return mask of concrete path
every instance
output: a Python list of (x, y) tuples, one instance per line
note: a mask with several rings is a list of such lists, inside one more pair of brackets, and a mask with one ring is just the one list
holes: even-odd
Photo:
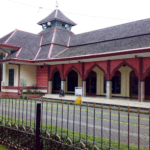
[[(83, 104), (85, 102), (93, 103), (96, 102), (94, 103), (105, 104), (117, 105), (124, 106), (136, 107), (145, 108), (150, 108), (150, 102), (138, 102), (138, 100), (127, 99), (119, 98), (106, 99), (105, 97), (93, 96), (91, 97), (83, 97), (82, 100)], [(47, 94), (42, 97), (44, 98), (60, 99), (58, 94)], [(73, 95), (65, 95), (65, 96), (61, 98), (65, 100), (70, 100), (75, 101), (77, 97)]]

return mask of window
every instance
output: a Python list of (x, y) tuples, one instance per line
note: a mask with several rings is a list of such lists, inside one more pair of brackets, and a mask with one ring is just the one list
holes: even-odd
[(14, 86), (14, 69), (9, 69), (9, 84), (7, 85), (11, 86)]
[(120, 94), (121, 92), (121, 75), (120, 71), (118, 71), (114, 74), (116, 75), (112, 78), (112, 93), (115, 94)]

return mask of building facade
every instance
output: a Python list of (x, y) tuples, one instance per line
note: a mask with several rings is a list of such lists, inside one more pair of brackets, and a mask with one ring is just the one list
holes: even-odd
[(75, 34), (70, 30), (76, 24), (65, 16), (60, 10), (56, 9), (48, 16), (39, 22), (37, 23), (41, 25), (43, 30), (39, 34), (34, 34), (18, 30), (12, 32), (0, 39), (1, 63), (2, 63), (1, 70), (1, 94), (7, 96), (11, 95), (18, 96), (22, 87), (24, 81), (26, 81), (26, 85), (23, 90), (34, 89), (35, 86), (39, 90), (49, 94), (58, 93), (61, 88), (68, 94), (74, 94), (75, 87), (83, 87), (83, 95), (85, 96), (89, 95), (94, 96), (105, 96), (109, 99), (113, 96), (127, 98), (134, 98), (139, 100), (137, 101), (142, 101), (150, 99), (150, 31), (149, 29), (150, 19), (146, 19), (102, 29), (80, 34)]

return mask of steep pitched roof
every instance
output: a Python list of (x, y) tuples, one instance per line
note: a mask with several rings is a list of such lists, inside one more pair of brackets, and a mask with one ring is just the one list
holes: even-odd
[[(21, 48), (20, 52), (17, 58), (22, 59), (26, 59), (30, 60), (34, 59), (39, 48), (39, 44), (40, 42), (41, 36), (39, 36), (35, 34), (30, 33), (18, 30), (17, 30), (9, 40), (7, 43), (9, 45), (22, 47)], [(6, 58), (15, 58), (16, 55), (14, 55), (18, 53), (16, 52), (15, 52), (11, 54)]]
[(89, 32), (75, 35), (74, 37), (73, 35), (70, 41), (70, 46), (72, 46), (83, 45), (92, 43), (101, 42), (112, 40), (125, 38), (135, 36), (141, 35), (148, 34), (150, 33), (150, 19), (143, 19), (145, 20), (141, 20), (132, 22), (119, 25), (106, 28)]
[(43, 38), (42, 39), (40, 47), (41, 45), (41, 47), (37, 56), (36, 59), (46, 59), (51, 58), (65, 49), (66, 49), (67, 46), (71, 36), (74, 35), (73, 32), (63, 29), (61, 29), (56, 27), (54, 28), (50, 28), (39, 33)]
[(122, 39), (118, 39), (110, 41), (101, 42), (95, 43), (84, 45), (71, 47), (56, 57), (57, 58), (61, 58), (77, 56), (86, 55), (102, 53), (110, 52), (114, 52), (126, 50), (140, 48), (146, 47), (150, 47), (150, 34), (146, 35), (144, 35), (132, 37)]
[(42, 20), (37, 23), (40, 25), (44, 23), (46, 23), (50, 21), (55, 20), (62, 21), (63, 22), (71, 25), (74, 26), (76, 25), (73, 21), (66, 17), (60, 10), (57, 9), (52, 12), (52, 13)]
[(0, 38), (0, 43), (3, 44), (7, 41), (7, 40), (15, 31), (15, 30), (11, 32), (4, 36), (5, 37)]

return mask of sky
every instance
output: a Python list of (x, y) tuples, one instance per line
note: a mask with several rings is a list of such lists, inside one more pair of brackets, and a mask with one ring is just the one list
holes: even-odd
[[(77, 24), (76, 26), (72, 28), (72, 32), (76, 34), (87, 32), (112, 26), (129, 22), (143, 19), (150, 18), (150, 10), (149, 8), (150, 4), (150, 0), (57, 0), (58, 4), (58, 7), (66, 16)], [(50, 14), (56, 7), (56, 0), (0, 0), (0, 38), (7, 34), (16, 29), (28, 32), (37, 34), (42, 30), (41, 26), (37, 25), (37, 21), (38, 22)]]

